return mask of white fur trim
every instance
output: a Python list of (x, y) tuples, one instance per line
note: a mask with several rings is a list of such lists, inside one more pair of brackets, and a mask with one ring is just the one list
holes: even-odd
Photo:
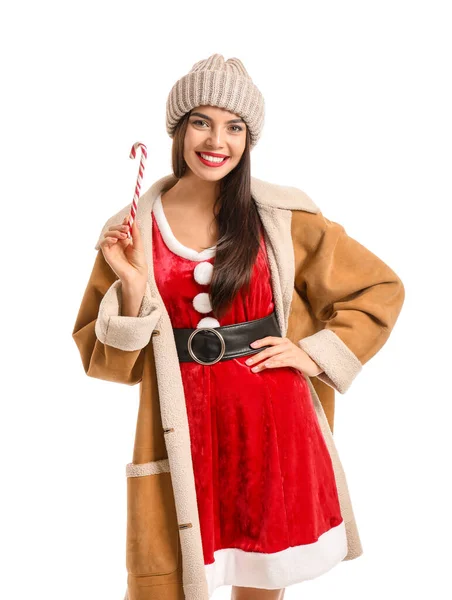
[(205, 292), (201, 292), (196, 295), (193, 300), (193, 305), (196, 310), (201, 313), (207, 313), (213, 310), (212, 309), (209, 293)]
[(184, 258), (195, 261), (200, 261), (214, 256), (216, 251), (216, 245), (199, 252), (185, 246), (177, 240), (172, 231), (166, 218), (161, 200), (161, 192), (154, 202), (152, 210), (163, 239), (168, 248), (174, 253)]
[(126, 466), (126, 477), (137, 477), (158, 474), (165, 472), (169, 472), (170, 470), (169, 462), (167, 458), (160, 460), (137, 464), (138, 463), (128, 463)]
[(202, 285), (207, 285), (211, 282), (213, 270), (213, 265), (208, 262), (200, 262), (194, 269), (194, 278), (196, 282)]
[(316, 377), (343, 395), (346, 392), (357, 375), (362, 369), (362, 364), (356, 356), (340, 338), (336, 333), (331, 330), (325, 328), (312, 335), (297, 341), (298, 345), (324, 370)]
[(209, 317), (203, 317), (198, 323), (196, 327), (196, 328), (209, 327), (211, 328), (220, 327), (220, 324), (218, 320), (212, 317), (208, 316)]
[(338, 525), (332, 528), (320, 536), (317, 541), (310, 544), (295, 546), (273, 553), (267, 553), (248, 551), (238, 548), (231, 548), (221, 549), (214, 552), (214, 562), (205, 566), (205, 571), (208, 584), (209, 597), (211, 597), (215, 589), (221, 586), (230, 585), (270, 589), (278, 589), (320, 576), (342, 561), (347, 554), (347, 540), (345, 522), (343, 521)]
[(153, 331), (161, 316), (162, 311), (156, 298), (152, 295), (149, 283), (147, 281), (145, 294), (137, 317), (121, 316), (122, 304), (122, 281), (118, 278), (106, 292), (101, 300), (95, 326), (95, 334), (99, 341), (106, 345), (125, 351), (134, 351), (144, 348), (149, 342)]

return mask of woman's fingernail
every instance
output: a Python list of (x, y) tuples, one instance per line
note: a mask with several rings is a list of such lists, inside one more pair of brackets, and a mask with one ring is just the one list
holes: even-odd
[(257, 343), (258, 342), (253, 342), (249, 345), (252, 347), (255, 347)]

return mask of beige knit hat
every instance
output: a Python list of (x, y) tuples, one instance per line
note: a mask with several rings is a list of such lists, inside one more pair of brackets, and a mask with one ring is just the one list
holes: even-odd
[(195, 63), (189, 73), (176, 82), (169, 93), (166, 106), (166, 127), (169, 137), (173, 137), (175, 127), (182, 116), (197, 106), (208, 105), (221, 107), (242, 117), (250, 131), (250, 148), (254, 146), (260, 137), (264, 122), (264, 112), (265, 108), (263, 96), (251, 79), (241, 61), (237, 58), (229, 58), (226, 62), (221, 54), (214, 54), (207, 59)]

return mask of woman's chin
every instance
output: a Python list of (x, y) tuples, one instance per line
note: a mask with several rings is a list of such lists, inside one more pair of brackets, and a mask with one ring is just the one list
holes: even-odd
[(207, 167), (206, 169), (190, 168), (193, 174), (194, 174), (201, 179), (207, 181), (214, 181), (222, 179), (230, 170), (222, 169), (210, 169)]

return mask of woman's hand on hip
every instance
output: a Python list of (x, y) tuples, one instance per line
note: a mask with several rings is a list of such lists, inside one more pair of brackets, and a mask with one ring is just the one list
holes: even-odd
[(252, 372), (258, 372), (266, 368), (289, 367), (295, 368), (304, 374), (310, 377), (314, 377), (324, 370), (314, 361), (310, 357), (305, 351), (286, 337), (267, 336), (263, 338), (256, 340), (250, 346), (257, 349), (261, 346), (271, 346), (249, 357), (245, 362), (248, 365), (252, 365)]

